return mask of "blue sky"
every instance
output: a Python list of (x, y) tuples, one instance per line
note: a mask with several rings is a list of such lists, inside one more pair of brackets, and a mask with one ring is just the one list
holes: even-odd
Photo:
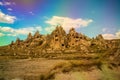
[(9, 44), (12, 40), (15, 41), (17, 37), (20, 37), (20, 39), (25, 39), (27, 34), (30, 32), (34, 33), (37, 30), (39, 30), (41, 34), (47, 34), (51, 32), (51, 31), (55, 29), (56, 25), (60, 25), (68, 32), (71, 27), (74, 27), (78, 33), (79, 32), (80, 32), (85, 34), (90, 37), (94, 37), (98, 35), (98, 34), (102, 34), (105, 39), (113, 39), (120, 38), (120, 0), (0, 0), (0, 46), (6, 45)]

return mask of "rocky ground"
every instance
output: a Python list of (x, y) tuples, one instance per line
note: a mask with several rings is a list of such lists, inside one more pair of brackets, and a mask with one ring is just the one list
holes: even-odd
[(120, 78), (120, 66), (115, 67), (117, 66), (107, 64), (106, 62), (102, 63), (98, 60), (69, 60), (51, 59), (40, 58), (26, 59), (9, 59), (5, 58), (7, 59), (1, 59), (0, 62), (0, 80), (119, 80)]

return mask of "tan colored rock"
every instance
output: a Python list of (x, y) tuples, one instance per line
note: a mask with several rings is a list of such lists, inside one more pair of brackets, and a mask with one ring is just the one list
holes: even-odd
[(112, 40), (106, 40), (106, 45), (107, 43), (108, 48), (120, 48), (120, 39), (114, 39)]
[(16, 45), (20, 45), (20, 41), (21, 42), (19, 38), (17, 38), (15, 43)]
[[(18, 50), (22, 50), (23, 48), (23, 53), (24, 52), (28, 52), (29, 49), (33, 48), (33, 53), (38, 53), (36, 54), (43, 53), (53, 53), (57, 52), (55, 53), (70, 52), (97, 52), (106, 50), (116, 48), (120, 48), (120, 39), (110, 40), (105, 40), (102, 36), (101, 34), (97, 36), (98, 37), (92, 39), (88, 37), (81, 33), (76, 32), (74, 28), (71, 28), (68, 33), (67, 35), (66, 33), (62, 27), (61, 26), (57, 26), (55, 30), (50, 34), (46, 35), (42, 35), (38, 32), (40, 31), (36, 31), (34, 35), (33, 34), (33, 37), (31, 33), (29, 33), (26, 40), (25, 41), (21, 41), (18, 37), (16, 40), (16, 41), (11, 43), (12, 46), (10, 47), (14, 48), (14, 51), (16, 48), (16, 52)], [(25, 51), (24, 50), (25, 48), (27, 50)]]
[(31, 33), (29, 33), (27, 39), (28, 40), (33, 38), (31, 37), (33, 37)]
[(50, 43), (49, 41), (50, 48), (55, 49), (53, 50), (58, 50), (56, 49), (60, 50), (65, 48), (66, 46), (66, 33), (61, 26), (57, 26), (55, 30), (51, 33), (50, 38)]
[[(67, 42), (68, 42), (68, 46), (70, 49), (77, 49), (77, 50), (82, 50), (85, 49), (85, 46), (87, 48), (88, 46), (90, 46), (90, 41), (89, 40), (91, 39), (86, 36), (80, 33), (76, 32), (74, 28), (71, 28), (67, 36), (67, 38), (68, 39)], [(84, 48), (83, 48), (84, 47)], [(85, 50), (84, 50), (85, 51)]]
[(74, 28), (71, 28), (67, 36), (68, 43), (68, 47), (71, 48), (75, 48), (75, 46), (79, 45), (79, 41), (80, 41), (79, 35), (75, 30)]
[(15, 45), (14, 44), (14, 41), (11, 41), (10, 47), (11, 46)]
[(100, 51), (108, 49), (107, 48), (107, 44), (105, 40), (102, 36), (101, 34), (99, 35), (94, 39), (94, 37), (91, 41), (91, 46), (90, 46), (92, 50), (100, 52), (98, 51)]
[(34, 38), (39, 38), (41, 35), (40, 36), (39, 31), (36, 31), (34, 35)]

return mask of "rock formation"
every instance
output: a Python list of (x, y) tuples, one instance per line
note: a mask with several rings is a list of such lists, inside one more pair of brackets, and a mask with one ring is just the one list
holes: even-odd
[(37, 32), (32, 36), (32, 35), (33, 34), (29, 33), (26, 40), (22, 41), (18, 38), (17, 38), (16, 42), (12, 42), (10, 45), (11, 48), (16, 48), (16, 52), (18, 48), (21, 48), (21, 52), (23, 48), (24, 53), (25, 52), (28, 52), (28, 50), (32, 49), (34, 54), (34, 52), (39, 53), (53, 53), (58, 52), (58, 53), (62, 51), (67, 52), (84, 52), (88, 53), (93, 52), (99, 52), (104, 51), (110, 49), (116, 48), (120, 48), (120, 39), (112, 40), (106, 40), (101, 36), (103, 35), (99, 35), (95, 38), (92, 38), (92, 39), (88, 37), (81, 33), (76, 32), (74, 28), (71, 28), (68, 33), (68, 35), (61, 26), (57, 26), (56, 28), (51, 34), (45, 35), (40, 34), (39, 31), (35, 31)]
[(31, 33), (29, 33), (27, 39), (28, 40), (32, 39), (32, 37), (33, 37)]
[(61, 26), (59, 27), (57, 26), (55, 30), (51, 33), (50, 38), (50, 42), (47, 44), (49, 44), (51, 49), (56, 50), (66, 49), (64, 48), (67, 46), (66, 41), (66, 33)]

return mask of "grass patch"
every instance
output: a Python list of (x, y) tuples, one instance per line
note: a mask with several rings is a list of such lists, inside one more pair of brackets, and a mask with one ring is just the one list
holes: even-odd
[(54, 66), (55, 67), (51, 70), (57, 70), (59, 72), (68, 72), (72, 71), (76, 70), (74, 71), (85, 70), (89, 70), (93, 67), (95, 67), (101, 70), (103, 69), (101, 69), (102, 63), (102, 62), (98, 60), (88, 60), (90, 61), (86, 60), (87, 61), (83, 60), (84, 61), (80, 60), (71, 60), (71, 61), (60, 63)]

